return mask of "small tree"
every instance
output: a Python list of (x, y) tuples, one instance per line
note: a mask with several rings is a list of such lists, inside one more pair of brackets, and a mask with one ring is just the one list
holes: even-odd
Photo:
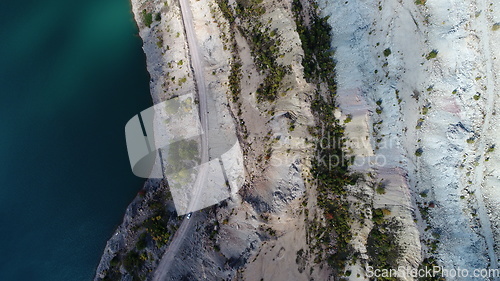
[(151, 25), (153, 21), (153, 17), (152, 13), (148, 13), (145, 8), (142, 12), (143, 21), (145, 25), (149, 28)]
[(432, 50), (426, 57), (427, 60), (429, 60), (437, 57), (438, 51), (436, 50)]
[(386, 48), (383, 53), (384, 53), (384, 56), (387, 57), (390, 55), (391, 55), (391, 51), (390, 48)]

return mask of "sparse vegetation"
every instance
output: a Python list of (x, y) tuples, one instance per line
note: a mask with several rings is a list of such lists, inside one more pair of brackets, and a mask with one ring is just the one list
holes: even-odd
[[(235, 38), (235, 33), (237, 28), (234, 23), (235, 19), (235, 15), (231, 6), (228, 0), (217, 0), (217, 3), (222, 12), (223, 16), (229, 21), (230, 27), (228, 42), (230, 42), (230, 46), (232, 54), (232, 58), (230, 67), (229, 82), (229, 87), (230, 93), (232, 97), (233, 102), (237, 105), (237, 116), (239, 119), (239, 125), (241, 129), (241, 136), (244, 141), (248, 138), (248, 131), (246, 125), (244, 121), (241, 117), (242, 113), (241, 102), (239, 101), (241, 93), (241, 85), (242, 73), (241, 69), (242, 65), (238, 51), (238, 47)], [(240, 32), (243, 32), (243, 29), (240, 29)]]
[(427, 60), (433, 59), (437, 57), (438, 53), (438, 51), (436, 50), (432, 50), (426, 57)]
[(306, 26), (303, 19), (305, 11), (302, 6), (299, 0), (294, 0), (292, 3), (292, 11), (294, 15), (297, 28), (302, 44), (302, 47), (304, 51), (304, 57), (302, 60), (302, 64), (304, 68), (304, 74), (307, 81), (319, 82), (320, 80), (329, 81), (334, 79), (335, 68), (335, 64), (332, 58), (333, 52), (331, 49), (331, 28), (327, 21), (329, 17), (322, 18), (313, 12), (308, 15), (311, 21), (309, 26)]
[[(327, 23), (328, 18), (320, 18), (313, 10), (306, 15), (307, 11), (298, 0), (293, 0), (292, 6), (298, 33), (299, 33), (305, 55), (302, 61), (305, 76), (307, 81), (324, 85), (328, 92), (321, 91), (319, 86), (311, 104), (311, 108), (316, 120), (316, 127), (310, 127), (309, 131), (318, 141), (315, 156), (312, 160), (311, 174), (317, 187), (317, 205), (321, 208), (326, 219), (325, 224), (309, 221), (310, 236), (316, 241), (312, 248), (319, 250), (316, 262), (320, 262), (325, 258), (329, 265), (336, 270), (339, 275), (343, 275), (346, 262), (352, 254), (350, 223), (349, 204), (346, 198), (347, 194), (347, 185), (354, 184), (359, 177), (348, 172), (349, 159), (345, 158), (343, 151), (344, 137), (344, 128), (339, 124), (339, 120), (334, 115), (334, 98), (336, 93), (335, 72), (335, 64), (332, 59), (330, 27)], [(332, 146), (319, 143), (322, 135), (332, 139)], [(305, 25), (304, 17), (311, 19), (309, 27)]]
[(231, 68), (229, 78), (229, 87), (232, 94), (233, 100), (234, 102), (238, 102), (241, 91), (240, 84), (242, 75), (241, 70), (241, 62), (240, 62), (238, 57), (234, 55), (233, 56), (233, 60), (231, 64)]
[(140, 270), (140, 269), (144, 263), (144, 262), (140, 257), (139, 253), (133, 250), (126, 255), (124, 260), (123, 263), (124, 268), (130, 273), (134, 273)]
[(153, 226), (149, 225), (151, 219), (159, 216), (163, 217), (162, 221), (158, 224), (165, 228), (165, 232), (173, 233), (179, 222), (174, 214), (168, 213), (165, 209), (166, 201), (172, 199), (170, 194), (166, 189), (166, 185), (162, 184), (147, 197), (145, 190), (137, 196), (143, 196), (142, 208), (149, 213), (147, 219), (134, 225), (130, 230), (128, 239), (133, 239), (134, 243), (127, 245), (123, 248), (119, 249), (115, 256), (111, 260), (109, 264), (109, 268), (105, 271), (103, 279), (97, 279), (104, 281), (121, 280), (122, 277), (121, 268), (125, 269), (128, 273), (124, 273), (124, 277), (128, 275), (127, 280), (144, 280), (145, 275), (149, 269), (146, 262), (152, 258), (150, 254), (160, 247), (156, 240), (157, 248), (149, 247), (153, 241), (152, 237), (155, 235), (156, 231)]
[(385, 186), (386, 185), (382, 182), (379, 182), (376, 186), (375, 190), (376, 190), (377, 193), (381, 195), (386, 193)]
[(185, 77), (179, 79), (178, 85), (180, 86), (186, 82), (187, 81), (187, 77), (183, 76)]
[[(433, 268), (438, 267), (438, 265), (434, 257), (428, 257), (430, 258), (425, 258), (422, 263), (419, 267), (419, 270), (424, 270), (427, 268)], [(443, 281), (447, 280), (443, 277), (440, 277), (438, 273), (438, 276), (423, 276), (418, 278), (419, 281)]]
[[(368, 237), (367, 244), (367, 250), (370, 257), (370, 260), (374, 267), (380, 269), (386, 269), (397, 268), (398, 264), (398, 260), (401, 254), (402, 250), (398, 243), (398, 232), (400, 231), (401, 227), (400, 223), (394, 219), (386, 219), (384, 214), (384, 209), (372, 209), (374, 225)], [(397, 280), (397, 278), (381, 277), (377, 279), (381, 280)]]
[(384, 56), (387, 57), (392, 53), (390, 48), (386, 48), (383, 53), (384, 53)]
[(430, 108), (430, 106), (423, 106), (422, 109), (422, 113), (423, 115), (427, 115)]
[(152, 13), (147, 12), (145, 8), (142, 12), (142, 19), (144, 24), (149, 28), (151, 25), (153, 21), (153, 17)]
[[(260, 73), (264, 75), (264, 80), (257, 89), (256, 94), (258, 101), (274, 101), (277, 97), (281, 82), (288, 72), (288, 68), (278, 63), (277, 59), (279, 55), (281, 41), (274, 36), (272, 36), (273, 32), (260, 21), (260, 17), (265, 13), (265, 9), (262, 4), (262, 0), (237, 1), (234, 10), (227, 0), (218, 0), (217, 2), (223, 14), (232, 26), (233, 31), (238, 28), (249, 44), (257, 67)], [(242, 23), (236, 27), (232, 24), (237, 17)], [(236, 50), (233, 47), (233, 56)]]
[(422, 126), (424, 122), (424, 119), (423, 118), (419, 118), (417, 122), (416, 129), (421, 129)]
[(162, 48), (163, 46), (163, 38), (161, 36), (157, 37), (158, 41), (156, 43), (156, 44), (158, 48)]
[[(316, 237), (323, 236), (321, 241), (327, 253), (334, 253), (327, 256), (327, 260), (329, 264), (340, 272), (344, 269), (347, 259), (351, 256), (352, 252), (350, 243), (351, 237), (350, 227), (351, 219), (349, 213), (349, 204), (346, 199), (347, 191), (347, 185), (353, 184), (357, 181), (358, 175), (351, 175), (348, 171), (348, 166), (349, 160), (344, 158), (344, 154), (342, 149), (344, 141), (343, 136), (344, 128), (339, 125), (339, 121), (334, 116), (334, 106), (332, 100), (325, 100), (322, 96), (318, 95), (312, 103), (312, 109), (317, 119), (318, 125), (313, 131), (315, 136), (326, 135), (334, 139), (334, 145), (323, 145), (318, 143), (316, 146), (316, 157), (313, 158), (311, 171), (315, 180), (318, 194), (317, 199), (318, 206), (322, 209), (327, 220), (327, 226), (318, 226), (316, 233)], [(335, 158), (335, 164), (331, 161)]]
[(136, 249), (140, 251), (146, 248), (147, 244), (147, 233), (145, 232), (141, 234), (136, 244)]
[(106, 274), (102, 281), (108, 281), (121, 280), (122, 276), (122, 275), (119, 269), (122, 263), (121, 256), (118, 254), (111, 259), (109, 267), (106, 272)]

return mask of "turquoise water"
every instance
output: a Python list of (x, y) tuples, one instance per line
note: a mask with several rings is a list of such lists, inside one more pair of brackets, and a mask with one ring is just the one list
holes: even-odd
[(0, 8), (0, 172), (0, 280), (45, 280), (49, 281), (91, 280), (107, 240), (121, 220), (126, 207), (143, 184), (143, 179), (136, 178), (130, 171), (124, 137), (124, 126), (130, 117), (151, 105), (148, 87), (149, 77), (145, 69), (145, 60), (128, 0), (86, 1), (75, 2), (59, 0), (2, 1)]

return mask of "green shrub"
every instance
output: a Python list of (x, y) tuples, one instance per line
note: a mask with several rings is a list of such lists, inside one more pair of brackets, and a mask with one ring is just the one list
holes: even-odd
[[(424, 272), (426, 268), (435, 268), (433, 267), (440, 268), (437, 263), (434, 257), (428, 257), (430, 258), (425, 258), (422, 263), (419, 267), (419, 271), (422, 270), (424, 270)], [(437, 276), (429, 276), (419, 277), (418, 280), (421, 281), (443, 281), (447, 280), (443, 277), (437, 277), (441, 275), (439, 274), (435, 275)]]
[(416, 129), (421, 129), (421, 128), (423, 124), (424, 120), (423, 118), (419, 118), (419, 120), (417, 122)]
[(180, 77), (178, 84), (180, 86), (187, 81), (187, 78), (185, 77), (181, 78)]
[(142, 233), (137, 242), (136, 245), (137, 250), (141, 251), (142, 250), (146, 248), (147, 244), (147, 233), (145, 232), (143, 233)]
[(107, 271), (106, 276), (101, 280), (104, 281), (112, 281), (121, 280), (122, 278), (122, 274), (116, 269), (111, 270), (111, 269)]
[(437, 57), (438, 51), (436, 50), (432, 50), (426, 57), (427, 60), (429, 60)]
[(153, 17), (152, 13), (148, 13), (145, 8), (142, 12), (142, 17), (144, 24), (148, 27), (150, 27), (153, 21)]
[(140, 257), (140, 255), (135, 251), (130, 251), (126, 256), (124, 260), (123, 264), (126, 270), (131, 273), (139, 271), (142, 266), (144, 262)]
[(113, 257), (110, 262), (110, 267), (114, 267), (119, 266), (120, 262), (121, 262), (119, 256), (117, 255)]
[(376, 188), (376, 192), (379, 194), (381, 194), (381, 195), (386, 193), (385, 186), (382, 182), (381, 182), (377, 184)]
[[(397, 268), (398, 264), (398, 261), (403, 250), (399, 245), (397, 241), (398, 239), (398, 233), (402, 226), (395, 219), (387, 220), (382, 218), (377, 220), (378, 222), (374, 226), (370, 232), (367, 241), (367, 251), (374, 268), (384, 269)], [(375, 209), (375, 213), (383, 217), (383, 213), (381, 209)], [(379, 279), (380, 280), (398, 280), (395, 278)]]
[(159, 36), (157, 43), (156, 41), (156, 44), (158, 48), (162, 48), (163, 46), (163, 38), (162, 40)]
[(231, 25), (233, 23), (235, 19), (230, 5), (228, 0), (217, 0), (217, 3), (223, 14), (223, 15), (228, 21)]
[(377, 187), (376, 190), (377, 194), (378, 194), (382, 195), (386, 193), (385, 188), (383, 187)]
[(386, 48), (383, 53), (384, 53), (384, 56), (387, 57), (390, 55), (391, 55), (391, 49), (390, 48)]
[[(350, 228), (352, 218), (349, 212), (349, 203), (346, 198), (347, 194), (347, 186), (355, 183), (360, 176), (349, 173), (348, 167), (351, 160), (345, 158), (343, 151), (345, 141), (344, 136), (344, 127), (339, 124), (339, 120), (334, 116), (335, 108), (334, 99), (337, 87), (335, 80), (335, 64), (332, 58), (333, 52), (331, 48), (331, 28), (328, 23), (328, 17), (319, 17), (314, 10), (308, 12), (302, 5), (300, 0), (292, 0), (292, 10), (304, 53), (302, 64), (304, 68), (304, 76), (308, 82), (326, 85), (328, 92), (319, 89), (313, 97), (311, 108), (316, 120), (316, 127), (309, 129), (311, 135), (317, 138), (315, 155), (312, 159), (311, 173), (314, 178), (317, 189), (317, 205), (323, 212), (326, 221), (326, 225), (315, 224), (315, 220), (311, 222), (315, 227), (310, 227), (310, 237), (322, 238), (318, 240), (317, 249), (322, 249), (314, 262), (321, 263), (325, 257), (327, 262), (339, 275), (343, 273), (347, 259), (353, 255), (353, 249), (350, 243), (352, 236)], [(333, 139), (332, 145), (322, 145), (320, 135), (329, 136)], [(339, 161), (334, 165), (325, 162), (333, 156), (338, 157)], [(314, 0), (312, 6), (315, 7)]]
[(231, 64), (231, 68), (229, 78), (229, 84), (233, 99), (236, 103), (239, 99), (239, 95), (240, 97), (241, 91), (240, 84), (242, 76), (241, 67), (242, 65), (238, 58), (234, 54), (233, 56), (233, 61)]
[(171, 195), (169, 193), (165, 194), (161, 194), (156, 195), (153, 201), (148, 203), (149, 208), (153, 213), (149, 218), (145, 220), (143, 226), (146, 230), (146, 233), (142, 234), (140, 239), (152, 239), (157, 247), (159, 248), (165, 245), (168, 241), (171, 235), (169, 230), (168, 225), (170, 219), (170, 215), (166, 212), (165, 208), (166, 200), (171, 199)]
[(310, 24), (306, 26), (302, 15), (303, 7), (299, 0), (292, 0), (292, 11), (294, 15), (297, 28), (302, 44), (302, 47), (304, 51), (304, 57), (302, 60), (302, 64), (304, 68), (304, 76), (309, 83), (312, 79), (316, 80), (333, 81), (335, 72), (335, 63), (332, 58), (333, 53), (331, 50), (331, 27), (328, 23), (328, 17), (320, 17), (315, 14), (312, 17)]
[[(278, 96), (281, 83), (285, 76), (290, 69), (278, 63), (277, 59), (280, 54), (280, 39), (276, 38), (275, 31), (271, 31), (264, 27), (260, 20), (261, 15), (266, 11), (260, 0), (238, 1), (236, 6), (234, 16), (231, 6), (227, 0), (216, 0), (225, 17), (230, 22), (233, 29), (237, 29), (232, 24), (236, 17), (242, 22), (237, 27), (240, 32), (246, 39), (250, 46), (252, 54), (255, 59), (255, 64), (260, 73), (264, 75), (264, 81), (259, 86), (256, 92), (256, 97), (259, 102), (266, 101), (274, 101)], [(231, 85), (231, 89), (239, 91), (235, 82), (239, 82), (239, 75), (233, 75)], [(237, 54), (237, 50), (233, 44), (233, 59)], [(233, 90), (233, 99), (236, 92)], [(233, 69), (238, 72), (240, 69)], [(232, 73), (237, 73), (233, 70)]]
[(428, 106), (424, 106), (422, 109), (422, 114), (425, 115), (428, 113), (429, 107)]
[(423, 154), (423, 149), (422, 148), (418, 148), (415, 152), (415, 154), (418, 158), (419, 157)]
[(382, 224), (384, 221), (384, 213), (382, 209), (381, 208), (377, 208), (372, 210), (372, 219), (375, 224)]

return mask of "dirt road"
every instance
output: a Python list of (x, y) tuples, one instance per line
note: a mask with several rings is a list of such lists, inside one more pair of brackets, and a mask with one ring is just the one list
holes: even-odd
[[(190, 7), (189, 0), (179, 0), (184, 26), (185, 32), (187, 39), (191, 63), (194, 73), (199, 101), (199, 114), (202, 128), (204, 133), (201, 137), (201, 163), (207, 163), (209, 159), (208, 152), (208, 134), (205, 134), (208, 130), (208, 117), (206, 89), (205, 81), (203, 73), (203, 62), (197, 41), (193, 24), (193, 17)], [(155, 272), (153, 279), (156, 281), (165, 280), (176, 255), (181, 247), (186, 235), (191, 232), (196, 221), (196, 214), (194, 213), (190, 219), (185, 218), (181, 225), (174, 236), (171, 243), (162, 258)], [(200, 196), (202, 188), (206, 182), (208, 165), (201, 165), (197, 177), (194, 187), (194, 193), (189, 204), (188, 210), (194, 210)]]

